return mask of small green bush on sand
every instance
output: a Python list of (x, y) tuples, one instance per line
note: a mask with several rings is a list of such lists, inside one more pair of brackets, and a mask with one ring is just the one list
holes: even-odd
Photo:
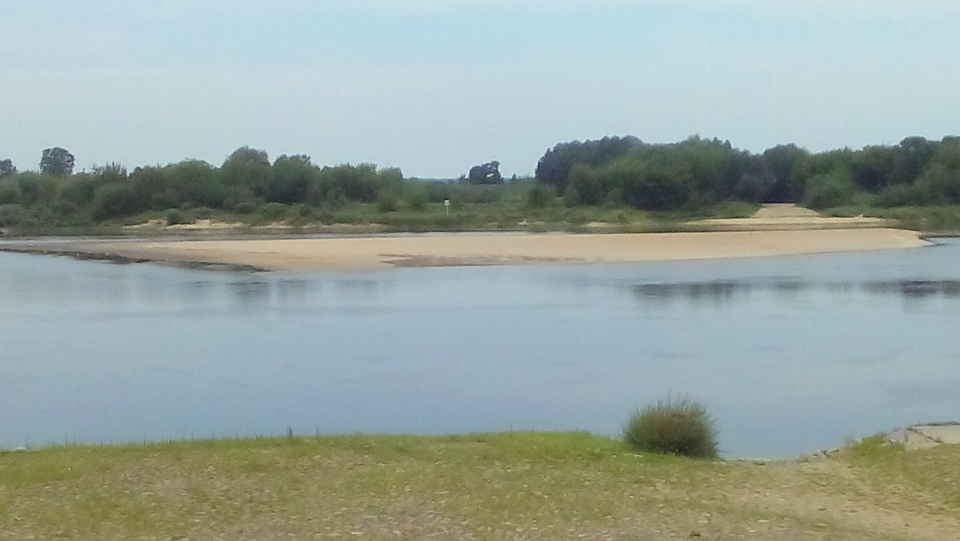
[(634, 413), (626, 423), (623, 430), (623, 440), (630, 446), (641, 451), (700, 458), (714, 458), (718, 457), (717, 432), (713, 419), (708, 414), (704, 405), (688, 397), (662, 400)]
[(174, 208), (166, 211), (165, 216), (165, 221), (166, 225), (179, 225), (188, 223), (187, 217), (183, 211), (179, 209)]

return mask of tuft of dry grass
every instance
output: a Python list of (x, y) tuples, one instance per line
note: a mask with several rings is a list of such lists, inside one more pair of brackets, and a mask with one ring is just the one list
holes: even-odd
[(0, 539), (232, 539), (654, 539), (829, 539), (858, 540), (948, 539), (960, 530), (960, 449), (947, 446), (917, 453), (869, 442), (825, 459), (768, 463), (707, 461), (636, 453), (618, 441), (582, 433), (507, 433), (439, 437), (353, 436), (202, 441), (109, 447), (59, 447), (0, 455)]

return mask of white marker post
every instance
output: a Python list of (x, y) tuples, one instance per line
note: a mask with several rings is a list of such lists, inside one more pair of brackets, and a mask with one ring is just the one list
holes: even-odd
[(445, 199), (444, 202), (445, 209), (446, 211), (446, 215), (449, 216), (450, 202), (450, 200), (449, 199)]

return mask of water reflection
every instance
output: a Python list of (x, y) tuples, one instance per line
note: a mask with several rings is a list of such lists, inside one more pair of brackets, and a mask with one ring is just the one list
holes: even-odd
[(384, 283), (378, 280), (366, 279), (347, 279), (335, 281), (334, 286), (338, 292), (345, 297), (362, 298), (374, 298), (378, 296)]
[(313, 289), (320, 290), (320, 285), (315, 282), (311, 282), (304, 279), (291, 279), (287, 278), (277, 281), (276, 285), (279, 300), (284, 301), (292, 301), (305, 298)]
[(910, 298), (943, 297), (949, 298), (960, 297), (960, 281), (954, 280), (901, 280), (897, 281), (874, 282), (865, 284), (863, 288), (871, 293), (898, 294)]
[(240, 281), (228, 283), (228, 289), (238, 303), (243, 304), (268, 304), (271, 297), (272, 284), (265, 281)]
[(960, 297), (960, 280), (914, 280), (854, 281), (807, 281), (794, 278), (769, 278), (738, 281), (681, 282), (669, 283), (643, 283), (633, 286), (633, 294), (642, 301), (663, 302), (679, 299), (698, 301), (707, 300), (724, 302), (740, 297), (746, 297), (755, 292), (770, 292), (783, 295), (794, 296), (813, 291), (822, 291), (832, 293), (847, 293), (858, 289), (874, 295), (896, 295), (911, 299), (938, 297), (951, 298)]

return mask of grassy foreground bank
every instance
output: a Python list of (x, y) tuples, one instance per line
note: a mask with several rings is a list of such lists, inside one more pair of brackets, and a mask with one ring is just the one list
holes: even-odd
[(634, 453), (619, 442), (583, 433), (510, 433), (502, 434), (438, 437), (357, 436), (180, 442), (129, 446), (63, 447), (0, 454), (0, 539), (452, 539), (890, 539), (950, 539), (960, 530), (960, 447), (946, 446), (915, 453), (869, 440), (828, 458), (771, 463), (699, 461)]

